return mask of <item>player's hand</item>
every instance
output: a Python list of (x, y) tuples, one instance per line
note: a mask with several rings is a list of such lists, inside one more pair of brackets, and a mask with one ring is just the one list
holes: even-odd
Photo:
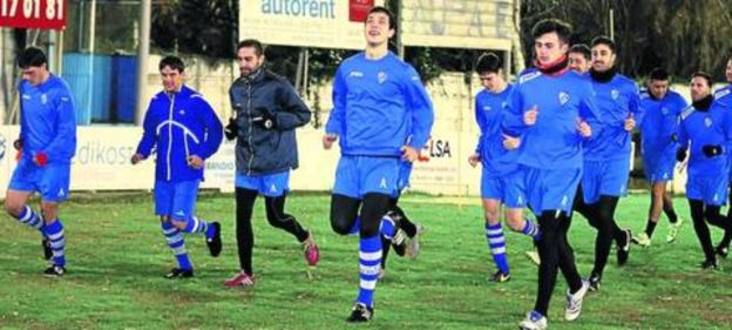
[(22, 152), (23, 142), (21, 138), (17, 138), (19, 139), (14, 140), (13, 145), (17, 152), (15, 157), (16, 161), (19, 161), (20, 160), (22, 156)]
[(503, 135), (503, 140), (502, 144), (505, 149), (510, 150), (514, 150), (520, 147), (521, 141), (521, 139), (517, 137), (513, 137), (509, 135), (505, 134), (501, 134)]
[(685, 148), (679, 148), (676, 153), (676, 160), (679, 162), (684, 162), (685, 158), (686, 160), (687, 153)]
[(48, 156), (45, 152), (41, 151), (35, 153), (33, 157), (33, 161), (36, 165), (40, 167), (44, 167), (47, 165), (48, 161)]
[(19, 139), (14, 140), (13, 145), (14, 149), (19, 151), (20, 150), (21, 150), (23, 146), (23, 142), (21, 138), (17, 138)]
[(469, 163), (471, 167), (476, 167), (479, 162), (481, 161), (481, 157), (479, 153), (474, 153), (468, 157), (468, 163)]
[(323, 147), (325, 150), (329, 150), (331, 148), (333, 143), (338, 139), (338, 135), (334, 134), (326, 134), (325, 136), (324, 134), (322, 141)]
[(577, 130), (580, 134), (582, 137), (587, 138), (591, 136), (592, 134), (592, 130), (590, 125), (585, 121), (578, 117), (577, 122)]
[(536, 122), (539, 113), (538, 108), (535, 104), (534, 106), (527, 111), (523, 113), (523, 121), (525, 125), (529, 126), (533, 126)]
[(200, 157), (197, 155), (192, 155), (187, 158), (187, 160), (188, 166), (193, 168), (196, 169), (202, 169), (204, 166), (204, 160)]
[(405, 145), (401, 148), (402, 154), (402, 159), (409, 162), (414, 162), (418, 160), (419, 156), (419, 151), (416, 149), (410, 146)]
[(142, 154), (136, 153), (131, 157), (130, 161), (132, 165), (135, 165), (141, 161), (145, 159), (145, 158)]
[(262, 115), (258, 117), (252, 118), (252, 122), (258, 125), (262, 128), (266, 130), (272, 130), (277, 128), (278, 124), (275, 116), (270, 111), (266, 110), (261, 110)]
[(721, 145), (705, 145), (701, 147), (703, 152), (708, 158), (712, 158), (720, 155), (724, 152)]
[(238, 125), (235, 118), (231, 117), (233, 118), (229, 118), (229, 121), (224, 130), (226, 138), (230, 141), (235, 139), (238, 135)]
[(625, 119), (624, 124), (624, 129), (629, 132), (633, 130), (635, 127), (636, 123), (634, 119), (634, 117), (632, 113), (630, 113), (628, 118)]

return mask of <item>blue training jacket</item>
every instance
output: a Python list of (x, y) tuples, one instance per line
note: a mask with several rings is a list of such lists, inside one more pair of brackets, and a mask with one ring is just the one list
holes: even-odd
[(377, 60), (367, 59), (363, 51), (342, 62), (336, 73), (333, 88), (333, 108), (326, 125), (326, 133), (339, 135), (341, 151), (343, 155), (400, 157), (401, 146), (408, 145), (418, 150), (423, 148), (429, 138), (434, 119), (433, 106), (419, 76), (412, 66), (404, 62), (391, 52)]
[(21, 96), (20, 107), (20, 137), (23, 142), (23, 149), (22, 156), (30, 161), (36, 153), (41, 152), (47, 154), (49, 163), (69, 164), (76, 151), (76, 131), (75, 108), (72, 95), (68, 86), (61, 78), (51, 74), (48, 80), (37, 86), (32, 86), (27, 80), (23, 80), (19, 85), (18, 89)]
[[(518, 151), (518, 163), (531, 168), (548, 169), (562, 169), (583, 168), (582, 144), (584, 139), (578, 132), (577, 125), (579, 121), (586, 121), (593, 130), (599, 125), (599, 111), (594, 102), (592, 85), (586, 77), (571, 70), (567, 71), (555, 76), (546, 75), (537, 70), (528, 72), (521, 76), (518, 83), (514, 87), (508, 100), (507, 114), (503, 119), (504, 132), (512, 136), (520, 136), (521, 142)], [(523, 114), (535, 106), (539, 110), (535, 126), (526, 126), (523, 121)]]
[(188, 156), (196, 155), (205, 160), (213, 155), (218, 149), (222, 141), (223, 133), (222, 125), (216, 114), (212, 108), (199, 93), (183, 85), (180, 91), (170, 94), (163, 91), (155, 95), (150, 102), (145, 117), (143, 125), (144, 132), (136, 152), (147, 158), (155, 149), (157, 154), (156, 161), (156, 181), (180, 182), (199, 179), (203, 180), (203, 169), (195, 169), (187, 165)]

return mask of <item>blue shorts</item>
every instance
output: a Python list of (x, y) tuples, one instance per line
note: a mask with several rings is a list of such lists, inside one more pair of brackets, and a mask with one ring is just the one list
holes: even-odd
[(410, 185), (409, 183), (411, 172), (413, 167), (412, 163), (404, 161), (400, 161), (399, 172), (397, 183), (397, 188), (391, 197), (396, 198), (400, 196), (404, 189), (405, 189)]
[(627, 186), (629, 178), (629, 158), (624, 158), (619, 160), (599, 161), (585, 161), (584, 164), (582, 180), (583, 197), (585, 204), (592, 204), (599, 201), (601, 195), (619, 197), (627, 195)]
[(186, 221), (194, 216), (198, 191), (200, 180), (192, 180), (190, 181), (176, 182), (156, 181), (154, 189), (155, 209), (156, 215), (163, 216), (170, 216), (172, 219)]
[(484, 199), (492, 199), (501, 201), (507, 208), (522, 208), (526, 207), (527, 200), (525, 192), (524, 177), (524, 173), (519, 170), (503, 175), (497, 175), (496, 173), (490, 172), (484, 167), (482, 171), (481, 180), (481, 197)]
[(728, 190), (727, 189), (728, 182), (727, 178), (715, 176), (714, 177), (702, 176), (690, 176), (687, 181), (686, 188), (686, 195), (688, 199), (704, 201), (703, 202), (708, 205), (712, 205), (721, 206), (726, 204)]
[(337, 166), (333, 194), (338, 194), (357, 199), (362, 199), (365, 194), (370, 193), (378, 193), (390, 196), (394, 196), (397, 190), (397, 182), (399, 177), (400, 159), (396, 157), (379, 157), (342, 155)]
[(250, 176), (237, 172), (235, 179), (235, 185), (237, 188), (241, 188), (258, 191), (259, 194), (269, 197), (279, 197), (285, 194), (289, 191), (289, 178), (290, 172), (288, 171), (278, 173), (258, 176)]
[(14, 171), (8, 187), (9, 190), (13, 190), (27, 192), (39, 192), (43, 201), (50, 202), (60, 202), (68, 200), (70, 180), (70, 164), (60, 164), (50, 163), (43, 167), (39, 167), (29, 159), (22, 158), (18, 163)]
[(662, 154), (648, 155), (643, 154), (644, 172), (647, 180), (652, 184), (660, 182), (671, 181), (673, 180), (674, 170), (676, 163), (675, 154), (663, 153)]
[(582, 169), (541, 169), (522, 166), (520, 170), (524, 172), (524, 182), (528, 201), (528, 205), (535, 214), (540, 214), (544, 211), (551, 210), (561, 210), (569, 214), (571, 211), (578, 186), (582, 176)]

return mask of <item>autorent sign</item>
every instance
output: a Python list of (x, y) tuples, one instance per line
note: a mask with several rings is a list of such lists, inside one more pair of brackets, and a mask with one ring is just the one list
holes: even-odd
[(66, 1), (62, 0), (0, 0), (0, 26), (5, 27), (30, 28), (39, 29), (50, 29), (61, 30), (65, 28), (66, 24)]
[(267, 44), (327, 48), (362, 49), (364, 45), (363, 22), (369, 9), (375, 5), (383, 5), (383, 0), (244, 0), (240, 2), (239, 18), (239, 39), (255, 38)]
[(514, 0), (465, 0), (461, 1), (441, 0), (415, 0), (402, 2), (402, 43), (407, 46), (418, 46), (509, 50), (514, 32), (513, 23), (513, 16)]

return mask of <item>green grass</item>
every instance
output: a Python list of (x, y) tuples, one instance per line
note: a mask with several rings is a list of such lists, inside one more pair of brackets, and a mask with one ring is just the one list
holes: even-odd
[[(287, 209), (307, 227), (313, 229), (323, 257), (311, 280), (307, 278), (300, 248), (292, 236), (268, 226), (260, 199), (255, 212), (255, 237), (254, 266), (258, 281), (255, 289), (227, 290), (221, 283), (237, 269), (232, 196), (208, 195), (201, 198), (198, 209), (203, 218), (223, 221), (225, 250), (217, 260), (209, 257), (202, 237), (187, 237), (187, 245), (196, 268), (196, 278), (185, 281), (170, 281), (162, 278), (174, 261), (164, 242), (148, 196), (109, 195), (101, 198), (78, 198), (62, 207), (68, 245), (69, 274), (57, 281), (39, 275), (44, 266), (37, 233), (4, 216), (0, 222), (0, 328), (204, 328), (327, 329), (348, 327), (344, 321), (357, 290), (357, 239), (338, 236), (331, 231), (328, 219), (329, 196), (317, 194), (297, 194), (290, 197)], [(435, 197), (408, 195), (402, 206), (412, 218), (426, 225), (422, 254), (415, 260), (391, 258), (386, 279), (377, 286), (375, 318), (369, 326), (377, 328), (438, 329), (513, 329), (533, 305), (536, 288), (536, 269), (522, 253), (532, 247), (528, 239), (515, 233), (507, 236), (513, 280), (498, 285), (487, 282), (487, 275), (494, 270), (484, 237), (479, 205), (458, 205)], [(562, 319), (566, 284), (560, 276), (550, 309), (551, 329), (699, 329), (728, 328), (732, 321), (732, 263), (722, 261), (725, 270), (713, 272), (697, 269), (703, 255), (687, 219), (678, 243), (664, 244), (667, 221), (662, 220), (650, 249), (633, 248), (628, 266), (617, 268), (613, 252), (600, 292), (588, 295), (581, 318), (571, 324)], [(595, 233), (580, 216), (572, 223), (571, 238), (581, 273), (586, 276), (591, 268)], [(640, 194), (623, 199), (617, 212), (622, 226), (641, 231), (644, 225), (648, 196)], [(688, 219), (687, 203), (677, 198), (677, 213)], [(720, 237), (720, 230), (712, 229), (715, 243)]]

